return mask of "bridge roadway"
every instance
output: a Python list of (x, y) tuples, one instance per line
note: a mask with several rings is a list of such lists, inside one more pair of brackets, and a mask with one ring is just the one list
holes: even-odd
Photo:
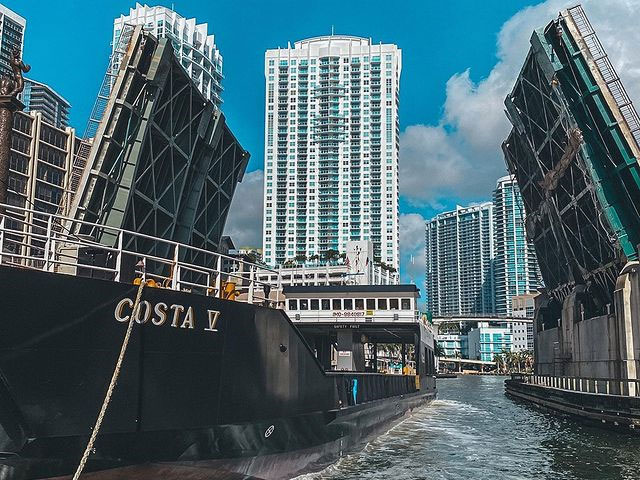
[(480, 365), (491, 365), (495, 366), (497, 364), (492, 361), (486, 361), (470, 359), (459, 358), (445, 357), (438, 357), (440, 362), (445, 362), (465, 364)]
[(432, 317), (433, 324), (437, 325), (449, 323), (470, 322), (490, 322), (513, 323), (534, 323), (532, 318), (509, 316), (507, 315), (452, 315), (448, 316)]

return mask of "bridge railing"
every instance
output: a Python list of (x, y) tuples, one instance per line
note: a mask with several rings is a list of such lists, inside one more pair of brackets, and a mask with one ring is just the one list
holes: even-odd
[(523, 383), (545, 387), (584, 393), (615, 395), (640, 397), (640, 379), (621, 379), (580, 377), (527, 374), (512, 374), (512, 380), (520, 381)]

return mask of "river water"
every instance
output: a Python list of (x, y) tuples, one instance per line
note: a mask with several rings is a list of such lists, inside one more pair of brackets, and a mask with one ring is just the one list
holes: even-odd
[(456, 379), (438, 379), (438, 399), (366, 446), (363, 451), (346, 457), (320, 473), (298, 477), (305, 480), (424, 480), (581, 479), (640, 479), (640, 437), (579, 424), (569, 420), (543, 413), (521, 403), (517, 403), (504, 395), (504, 377), (480, 376), (463, 376)]

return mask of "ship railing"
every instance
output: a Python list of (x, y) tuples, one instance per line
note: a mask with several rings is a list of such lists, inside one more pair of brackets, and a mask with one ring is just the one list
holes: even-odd
[(60, 215), (12, 205), (0, 205), (0, 264), (23, 268), (123, 282), (146, 281), (160, 288), (191, 292), (280, 308), (284, 308), (281, 277), (278, 271), (259, 264), (200, 248), (131, 231), (64, 217)]
[(640, 397), (640, 379), (622, 379), (587, 377), (559, 376), (530, 374), (518, 373), (520, 374), (512, 374), (512, 379), (523, 383), (545, 387), (582, 393), (601, 394), (635, 397)]

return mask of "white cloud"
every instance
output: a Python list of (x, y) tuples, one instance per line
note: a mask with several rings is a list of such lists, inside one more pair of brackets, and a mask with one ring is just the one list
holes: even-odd
[(264, 179), (263, 170), (255, 170), (245, 174), (242, 182), (238, 184), (231, 204), (224, 231), (224, 235), (229, 235), (232, 239), (236, 247), (249, 246), (262, 248), (262, 228), (263, 206), (263, 181)]
[(424, 269), (424, 251), (425, 229), (425, 220), (420, 214), (414, 213), (409, 214), (401, 214), (399, 218), (400, 228), (400, 242), (401, 262), (400, 271), (403, 282), (407, 283), (412, 281), (416, 283), (420, 289), (423, 283)]
[[(503, 112), (503, 99), (511, 90), (525, 59), (533, 30), (547, 25), (562, 10), (576, 3), (559, 0), (549, 0), (538, 5), (521, 10), (505, 23), (498, 34), (497, 47), (498, 61), (487, 77), (477, 82), (473, 81), (469, 70), (453, 75), (447, 82), (443, 117), (437, 125), (416, 125), (408, 127), (401, 135), (400, 178), (401, 195), (411, 204), (417, 206), (436, 206), (443, 198), (453, 197), (462, 201), (488, 197), (495, 185), (495, 180), (506, 171), (500, 145), (509, 131), (509, 124)], [(640, 42), (640, 31), (637, 27), (637, 19), (640, 12), (640, 0), (583, 0), (583, 6), (611, 60), (623, 81), (632, 99), (640, 100), (640, 57), (634, 50)]]

